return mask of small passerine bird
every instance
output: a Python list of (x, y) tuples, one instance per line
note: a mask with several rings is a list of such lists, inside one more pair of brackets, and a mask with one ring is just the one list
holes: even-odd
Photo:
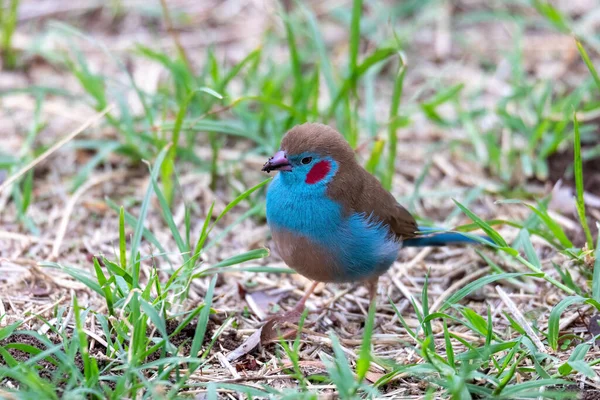
[(276, 250), (285, 263), (300, 274), (314, 281), (311, 287), (297, 305), (296, 309), (303, 309), (306, 300), (319, 282), (345, 283), (350, 282), (361, 282), (366, 283), (373, 301), (379, 276), (386, 272), (397, 258), (402, 246), (437, 246), (477, 242), (458, 233), (432, 233), (433, 229), (418, 227), (414, 217), (381, 185), (379, 181), (359, 164), (351, 147), (341, 134), (329, 126), (315, 123), (307, 123), (295, 127), (288, 131), (282, 140), (280, 148), (262, 167), (264, 172), (279, 171), (268, 188), (266, 204), (266, 215)]

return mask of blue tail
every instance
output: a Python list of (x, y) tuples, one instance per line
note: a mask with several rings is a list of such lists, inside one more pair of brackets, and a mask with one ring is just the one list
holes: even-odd
[[(452, 232), (445, 232), (444, 229), (432, 227), (427, 227), (419, 226), (418, 228), (419, 232), (423, 232), (422, 236), (404, 240), (403, 242), (403, 246), (408, 247), (418, 247), (441, 246), (460, 244), (481, 244), (481, 243), (460, 233)], [(479, 237), (492, 243), (494, 242), (488, 237), (484, 235), (478, 235)]]

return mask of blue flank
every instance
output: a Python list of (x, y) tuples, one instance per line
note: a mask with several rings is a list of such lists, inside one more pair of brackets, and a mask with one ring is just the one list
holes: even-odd
[[(444, 229), (440, 228), (419, 226), (418, 231), (423, 233), (425, 236), (403, 240), (403, 247), (418, 247), (441, 246), (456, 244), (483, 244), (460, 233), (452, 232), (444, 232)], [(493, 244), (493, 241), (488, 237), (480, 234), (479, 237)]]

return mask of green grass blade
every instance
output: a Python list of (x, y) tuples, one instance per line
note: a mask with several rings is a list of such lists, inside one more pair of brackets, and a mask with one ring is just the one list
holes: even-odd
[(202, 251), (205, 242), (208, 236), (209, 231), (208, 227), (213, 214), (214, 204), (214, 200), (208, 211), (204, 221), (202, 229), (195, 247), (193, 258), (195, 264), (197, 261), (201, 251)]
[(586, 302), (586, 298), (579, 296), (570, 296), (561, 300), (552, 310), (549, 317), (548, 322), (548, 333), (547, 331), (548, 342), (551, 348), (556, 351), (558, 347), (559, 324), (560, 318), (563, 312), (571, 305), (576, 304), (580, 304)]
[(520, 242), (523, 247), (524, 252), (529, 262), (541, 270), (542, 266), (538, 256), (531, 242), (530, 238), (529, 233), (526, 229), (522, 229), (519, 233), (518, 237), (518, 241)]
[(250, 251), (237, 255), (233, 256), (213, 265), (212, 268), (220, 268), (238, 264), (248, 261), (263, 258), (269, 256), (269, 250), (265, 248), (251, 250)]
[(372, 150), (369, 158), (365, 166), (365, 168), (369, 173), (374, 174), (376, 168), (379, 163), (382, 154), (384, 149), (385, 141), (381, 140), (376, 140), (373, 145), (373, 149)]
[(508, 245), (501, 235), (488, 224), (480, 218), (467, 208), (457, 201), (453, 199), (454, 203), (475, 223), (497, 244), (502, 247), (508, 247)]
[[(206, 294), (204, 300), (204, 306), (199, 315), (197, 326), (192, 343), (190, 351), (190, 357), (196, 357), (201, 349), (207, 329), (208, 322), (210, 314), (214, 290), (217, 278), (218, 275), (214, 275), (211, 280)], [(199, 364), (195, 363), (190, 366), (190, 374), (197, 368)]]
[[(134, 232), (131, 245), (130, 256), (130, 263), (134, 264), (137, 256), (138, 248), (140, 244), (144, 228), (145, 219), (150, 205), (150, 200), (153, 189), (152, 185), (149, 185), (141, 206), (140, 212)], [(150, 175), (151, 180), (156, 180), (162, 164), (167, 154), (170, 145), (166, 145), (161, 151), (157, 157), (154, 165), (151, 170)], [(134, 287), (137, 287), (137, 280), (139, 277), (134, 274)]]
[[(358, 56), (360, 43), (360, 26), (362, 11), (362, 0), (353, 0), (352, 14), (351, 18), (349, 52), (349, 68), (350, 74), (353, 74), (357, 67)], [(354, 82), (354, 87), (356, 86), (356, 82)]]
[(359, 355), (359, 357), (356, 363), (356, 373), (358, 382), (361, 382), (364, 378), (369, 369), (372, 357), (371, 352), (371, 340), (373, 329), (376, 307), (374, 301), (370, 303), (369, 310), (364, 330), (363, 338)]
[[(597, 239), (597, 243), (595, 251), (595, 258), (593, 274), (592, 285), (592, 298), (600, 303), (600, 233)], [(598, 233), (600, 231), (600, 224), (597, 224)]]
[(78, 305), (77, 298), (73, 297), (73, 312), (75, 317), (77, 337), (79, 346), (79, 351), (81, 354), (83, 361), (84, 373), (86, 381), (86, 386), (92, 387), (98, 377), (98, 372), (97, 361), (93, 358), (90, 357), (88, 348), (87, 335), (84, 331), (81, 316), (81, 311)]
[(523, 203), (539, 217), (546, 225), (550, 230), (555, 237), (561, 244), (565, 248), (572, 248), (573, 246), (572, 242), (568, 238), (566, 234), (560, 225), (555, 221), (550, 216), (545, 210), (541, 210), (529, 204)]
[[(167, 252), (158, 240), (154, 234), (147, 229), (143, 227), (143, 237), (155, 246), (162, 254), (166, 254)], [(135, 228), (138, 224), (138, 219), (131, 214), (125, 211), (124, 216), (125, 222), (130, 226)], [(120, 207), (113, 201), (109, 198), (105, 198), (107, 205), (113, 210), (120, 213)]]
[(294, 93), (293, 97), (295, 101), (302, 97), (304, 85), (302, 74), (302, 66), (296, 43), (295, 37), (289, 16), (287, 15), (282, 18), (284, 23), (287, 38), (287, 42), (290, 54), (290, 59), (292, 71), (294, 78)]
[(404, 60), (401, 57), (402, 64), (396, 76), (394, 84), (394, 89), (391, 102), (389, 115), (388, 134), (388, 150), (387, 169), (385, 177), (382, 183), (387, 190), (390, 190), (392, 185), (392, 181), (395, 171), (395, 166), (397, 150), (397, 130), (399, 126), (399, 109), (403, 91), (404, 80), (406, 73), (406, 68), (404, 64)]
[[(164, 196), (156, 180), (157, 179), (152, 178), (151, 183), (158, 200), (164, 220), (166, 222), (179, 250), (182, 255), (184, 262), (186, 262), (190, 259), (189, 249), (183, 239), (176, 225), (170, 208), (169, 203), (165, 195)], [(170, 180), (170, 177), (166, 178)]]
[(303, 11), (308, 21), (308, 26), (312, 39), (312, 41), (317, 50), (319, 57), (319, 66), (320, 70), (323, 74), (330, 96), (335, 97), (337, 90), (337, 85), (330, 59), (329, 58), (329, 51), (328, 51), (324, 40), (319, 28), (319, 25), (315, 16), (309, 9), (309, 8), (301, 3), (300, 2), (302, 11)]
[(425, 276), (425, 280), (422, 291), (422, 298), (421, 298), (423, 314), (422, 315), (423, 320), (421, 323), (423, 328), (426, 339), (432, 338), (429, 342), (431, 352), (435, 350), (435, 344), (433, 340), (433, 332), (430, 320), (426, 319), (429, 315), (429, 294), (428, 296), (429, 282), (430, 270), (428, 270)]
[(398, 53), (397, 49), (385, 47), (377, 49), (370, 55), (356, 68), (351, 76), (345, 80), (340, 90), (337, 94), (329, 109), (329, 118), (333, 117), (340, 102), (344, 99), (348, 99), (347, 93), (352, 89), (354, 83), (373, 66), (388, 59), (392, 56)]
[(576, 206), (581, 225), (585, 233), (588, 249), (593, 250), (594, 246), (593, 240), (589, 226), (587, 222), (584, 197), (583, 168), (581, 153), (581, 142), (579, 126), (576, 113), (573, 113), (574, 135), (574, 171), (576, 187)]
[(461, 300), (484, 286), (497, 281), (502, 280), (506, 280), (526, 275), (529, 275), (526, 273), (502, 273), (500, 274), (488, 275), (471, 282), (450, 296), (440, 308), (438, 311), (442, 312), (448, 308), (456, 304)]
[(124, 208), (122, 205), (119, 209), (119, 259), (122, 269), (126, 270), (127, 268), (126, 246), (125, 225), (125, 213)]
[(259, 189), (264, 186), (269, 182), (270, 182), (271, 178), (268, 178), (251, 188), (242, 193), (238, 196), (233, 201), (229, 203), (216, 219), (214, 223), (216, 225), (220, 220), (224, 216), (233, 208), (242, 201), (249, 197), (253, 192)]
[(105, 276), (96, 257), (94, 257), (93, 260), (94, 268), (98, 282), (104, 293), (104, 296), (110, 316), (114, 316), (114, 308), (113, 306), (114, 302), (113, 298), (113, 294)]
[(579, 40), (576, 39), (576, 45), (581, 56), (583, 60), (591, 74), (597, 87), (600, 91), (600, 77), (591, 60), (585, 49)]
[(1, 328), (0, 329), (0, 340), (3, 340), (7, 338), (20, 326), (22, 322), (20, 321), (12, 324)]

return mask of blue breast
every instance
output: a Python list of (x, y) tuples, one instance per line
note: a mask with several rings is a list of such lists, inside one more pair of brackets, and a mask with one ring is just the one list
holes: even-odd
[(334, 280), (338, 282), (347, 282), (367, 279), (381, 274), (387, 270), (396, 259), (401, 246), (389, 233), (388, 227), (379, 222), (375, 221), (368, 215), (355, 213), (349, 216), (345, 216), (341, 205), (328, 197), (326, 193), (326, 184), (316, 187), (303, 184), (286, 182), (279, 173), (274, 179), (269, 188), (267, 195), (267, 221), (272, 229), (284, 229), (307, 238), (327, 250), (336, 261), (335, 269), (343, 273)]

